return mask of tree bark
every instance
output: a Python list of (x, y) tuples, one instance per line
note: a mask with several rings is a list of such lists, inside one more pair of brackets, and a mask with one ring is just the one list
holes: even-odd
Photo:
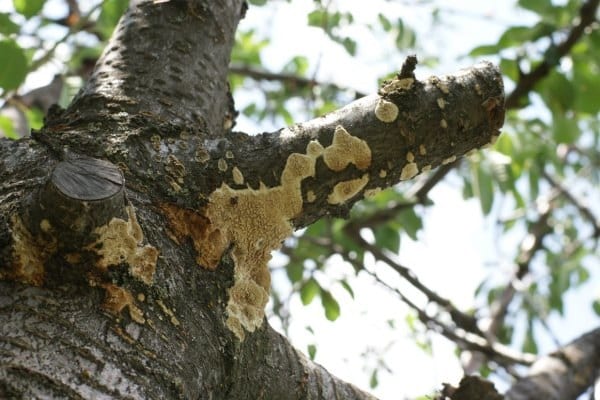
[(43, 129), (18, 142), (0, 141), (0, 319), (0, 398), (72, 398), (331, 399), (365, 399), (371, 396), (334, 377), (301, 355), (265, 323), (264, 310), (270, 286), (267, 264), (271, 253), (296, 228), (308, 225), (324, 215), (346, 216), (354, 202), (494, 141), (504, 120), (504, 98), (501, 75), (487, 62), (453, 75), (419, 81), (405, 71), (382, 86), (378, 94), (366, 97), (324, 117), (273, 132), (254, 135), (232, 131), (235, 113), (225, 77), (235, 29), (247, 6), (242, 0), (134, 2), (116, 29), (91, 78), (66, 110), (51, 108)]
[(565, 346), (550, 354), (539, 359), (530, 369), (527, 376), (516, 382), (506, 394), (506, 400), (530, 400), (543, 398), (549, 400), (576, 399), (595, 383), (600, 369), (600, 327), (581, 336)]

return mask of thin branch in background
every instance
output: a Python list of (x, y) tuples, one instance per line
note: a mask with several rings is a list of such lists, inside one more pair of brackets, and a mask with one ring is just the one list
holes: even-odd
[(532, 91), (536, 84), (543, 78), (549, 74), (551, 70), (561, 58), (568, 54), (574, 46), (586, 32), (586, 28), (592, 25), (596, 20), (596, 15), (600, 0), (588, 0), (580, 7), (578, 22), (571, 28), (567, 37), (564, 41), (555, 46), (552, 42), (543, 54), (553, 54), (551, 61), (547, 57), (531, 71), (520, 76), (516, 86), (510, 95), (507, 96), (505, 103), (506, 109), (511, 109), (520, 108), (520, 99)]
[(245, 65), (232, 64), (229, 68), (229, 72), (235, 74), (247, 77), (259, 81), (274, 81), (302, 89), (307, 88), (311, 89), (317, 86), (331, 88), (337, 91), (342, 92), (349, 91), (354, 92), (356, 99), (367, 95), (352, 88), (342, 87), (336, 84), (316, 81), (314, 78), (307, 78), (292, 74), (271, 72)]
[(600, 238), (600, 221), (594, 214), (591, 209), (584, 204), (578, 199), (566, 188), (564, 184), (553, 177), (545, 170), (542, 170), (542, 175), (552, 186), (554, 188), (560, 192), (570, 203), (574, 205), (582, 216), (589, 221), (593, 228), (593, 238)]
[(511, 375), (516, 376), (512, 368), (513, 364), (530, 365), (536, 360), (535, 355), (517, 352), (503, 345), (496, 343), (490, 343), (482, 336), (464, 329), (458, 324), (455, 326), (450, 326), (440, 321), (438, 317), (430, 315), (408, 298), (399, 290), (391, 286), (383, 280), (375, 273), (365, 268), (361, 265), (356, 265), (357, 261), (343, 255), (345, 260), (371, 276), (380, 284), (397, 295), (401, 300), (417, 313), (419, 319), (424, 325), (437, 331), (450, 340), (460, 345), (461, 349), (481, 352), (487, 355), (490, 359), (507, 370)]

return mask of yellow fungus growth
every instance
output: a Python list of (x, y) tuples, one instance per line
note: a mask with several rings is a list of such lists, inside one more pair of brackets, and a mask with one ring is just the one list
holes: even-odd
[(423, 156), (427, 154), (427, 152), (426, 148), (422, 143), (419, 147), (419, 154)]
[(401, 180), (407, 180), (412, 178), (418, 174), (419, 172), (418, 167), (417, 169), (417, 164), (413, 162), (408, 162), (403, 168), (401, 172), (400, 179)]
[(103, 308), (110, 313), (114, 315), (119, 315), (127, 307), (131, 318), (131, 319), (140, 324), (144, 324), (145, 322), (144, 313), (136, 304), (132, 294), (126, 289), (111, 283), (103, 283), (99, 285), (105, 289), (105, 299), (103, 304)]
[(393, 103), (384, 99), (380, 98), (377, 103), (375, 107), (375, 114), (377, 118), (381, 121), (385, 123), (390, 123), (396, 120), (399, 113), (398, 107)]
[(221, 157), (218, 161), (217, 165), (219, 170), (223, 172), (224, 172), (227, 170), (228, 166), (226, 160), (222, 158)]
[(106, 225), (96, 228), (94, 232), (98, 235), (98, 240), (94, 243), (88, 246), (87, 249), (97, 253), (100, 257), (95, 265), (101, 270), (105, 271), (109, 266), (124, 263), (128, 264), (130, 275), (149, 285), (152, 283), (158, 256), (158, 250), (152, 246), (148, 245), (142, 246), (143, 234), (140, 226), (138, 223), (132, 206), (127, 206), (127, 212), (129, 217), (127, 221), (118, 218), (114, 218)]
[(352, 162), (358, 169), (363, 170), (367, 169), (371, 163), (371, 151), (367, 143), (361, 139), (350, 135), (340, 124), (335, 129), (332, 145), (323, 150), (323, 159), (326, 165), (333, 171), (342, 171)]
[(232, 170), (232, 176), (234, 183), (238, 185), (242, 185), (244, 183), (244, 179), (243, 175), (240, 170), (236, 167), (235, 166)]
[(438, 98), (437, 101), (438, 107), (443, 110), (445, 108), (446, 102), (443, 98)]
[(368, 182), (369, 178), (368, 174), (364, 174), (361, 178), (345, 181), (340, 182), (335, 185), (331, 193), (328, 197), (328, 204), (342, 204), (349, 200), (358, 194), (365, 186)]
[(381, 178), (385, 178), (387, 175), (387, 171), (383, 169), (382, 168), (379, 172), (379, 177)]
[[(288, 157), (280, 179), (280, 185), (270, 188), (261, 182), (258, 189), (249, 188), (235, 189), (224, 183), (207, 197), (208, 203), (202, 211), (185, 210), (175, 205), (160, 205), (167, 218), (175, 240), (191, 237), (197, 254), (197, 263), (211, 270), (217, 267), (223, 254), (230, 248), (230, 255), (235, 265), (233, 286), (229, 290), (226, 325), (240, 340), (244, 339), (246, 331), (252, 332), (262, 325), (264, 317), (264, 308), (269, 298), (270, 276), (267, 265), (273, 250), (278, 249), (285, 238), (292, 234), (291, 220), (301, 213), (303, 205), (301, 182), (308, 177), (314, 177), (316, 160), (322, 156), (326, 165), (334, 171), (341, 171), (351, 163), (363, 170), (371, 165), (371, 152), (366, 142), (349, 134), (343, 127), (338, 126), (335, 131), (332, 145), (325, 148), (316, 140), (309, 142), (306, 148), (306, 154), (294, 153)], [(358, 193), (368, 182), (368, 174), (352, 185), (338, 187), (338, 199), (350, 198)], [(315, 192), (307, 191), (306, 202), (316, 201)]]
[[(32, 285), (39, 286), (43, 283), (45, 273), (44, 264), (49, 257), (56, 251), (57, 245), (56, 240), (48, 241), (41, 238), (33, 236), (29, 231), (18, 214), (13, 214), (11, 218), (12, 254), (13, 264), (5, 270), (0, 270), (0, 279), (12, 279)], [(44, 219), (41, 224), (43, 229), (44, 221), (49, 222)], [(48, 229), (50, 227), (48, 222)]]
[(401, 79), (394, 79), (389, 82), (385, 83), (380, 89), (380, 94), (387, 94), (398, 91), (407, 90), (411, 89), (414, 82), (414, 78), (405, 78)]
[(445, 165), (454, 162), (456, 160), (456, 156), (454, 155), (447, 158), (442, 161), (442, 165)]
[(415, 157), (413, 153), (409, 151), (410, 152), (407, 152), (406, 158), (407, 162), (411, 163), (414, 162)]

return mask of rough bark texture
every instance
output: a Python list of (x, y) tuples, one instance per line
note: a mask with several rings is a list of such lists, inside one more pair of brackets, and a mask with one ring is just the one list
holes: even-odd
[[(498, 70), (487, 62), (454, 75), (420, 81), (403, 74), (382, 86), (379, 94), (363, 98), (330, 115), (272, 133), (253, 136), (231, 130), (235, 113), (227, 87), (226, 71), (236, 25), (246, 9), (243, 0), (191, 1), (135, 2), (119, 24), (92, 77), (67, 110), (51, 109), (42, 130), (19, 142), (0, 141), (0, 302), (0, 398), (70, 398), (331, 399), (364, 399), (370, 396), (333, 377), (298, 353), (263, 320), (270, 282), (266, 265), (271, 253), (294, 228), (304, 226), (327, 214), (344, 216), (355, 201), (494, 141), (505, 115), (502, 81)], [(51, 206), (63, 195), (65, 207)]]

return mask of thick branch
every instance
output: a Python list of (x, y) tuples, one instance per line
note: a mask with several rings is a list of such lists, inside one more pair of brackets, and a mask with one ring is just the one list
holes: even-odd
[(585, 334), (564, 347), (551, 354), (538, 360), (532, 367), (528, 376), (516, 382), (506, 394), (506, 400), (532, 400), (536, 399), (557, 400), (574, 400), (588, 388), (592, 385), (600, 367), (600, 328)]
[[(309, 224), (325, 210), (335, 215), (344, 215), (351, 205), (364, 194), (384, 188), (440, 165), (447, 164), (471, 150), (484, 146), (495, 139), (503, 122), (503, 90), (501, 78), (496, 68), (486, 62), (453, 76), (433, 77), (424, 82), (414, 81), (410, 78), (394, 81), (383, 87), (380, 95), (367, 96), (331, 114), (281, 130), (278, 137), (272, 138), (283, 153), (306, 153), (310, 141), (317, 141), (323, 146), (335, 147), (346, 160), (344, 165), (332, 168), (333, 162), (323, 157), (324, 164), (318, 163), (315, 175), (303, 181), (304, 208), (301, 214), (295, 217), (295, 226), (303, 226)], [(362, 178), (368, 180), (360, 190), (338, 202), (331, 195), (336, 185), (341, 181)], [(356, 162), (352, 153), (360, 150), (356, 137), (368, 147), (362, 152), (365, 160)], [(352, 138), (346, 143), (335, 138), (343, 130)]]
[(233, 32), (243, 13), (243, 0), (211, 1), (194, 0), (190, 1), (133, 1), (127, 13), (122, 17), (102, 55), (90, 79), (69, 108), (70, 113), (80, 109), (82, 102), (103, 100), (105, 105), (119, 103), (130, 112), (143, 112), (160, 120), (171, 121), (183, 121), (199, 125), (213, 135), (231, 127), (233, 112), (226, 77), (230, 53), (234, 40)]

